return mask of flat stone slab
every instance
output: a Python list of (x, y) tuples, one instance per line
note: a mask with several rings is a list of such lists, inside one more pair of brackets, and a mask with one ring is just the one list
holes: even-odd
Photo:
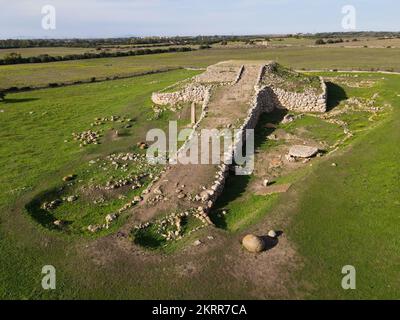
[(289, 150), (289, 155), (293, 157), (304, 158), (309, 158), (314, 156), (318, 153), (319, 149), (315, 147), (306, 146), (302, 145), (293, 145)]
[(269, 195), (279, 193), (284, 193), (288, 191), (291, 186), (291, 184), (289, 183), (287, 184), (273, 185), (266, 187), (263, 188), (255, 192), (256, 195)]

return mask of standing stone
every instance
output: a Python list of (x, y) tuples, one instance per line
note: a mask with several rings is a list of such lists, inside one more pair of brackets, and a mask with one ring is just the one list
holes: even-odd
[(194, 102), (191, 105), (191, 123), (193, 126), (196, 122), (196, 106)]

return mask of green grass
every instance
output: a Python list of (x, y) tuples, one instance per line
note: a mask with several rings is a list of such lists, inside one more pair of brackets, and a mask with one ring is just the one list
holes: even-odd
[[(139, 141), (143, 140), (148, 129), (156, 127), (165, 128), (168, 119), (174, 118), (172, 113), (165, 112), (160, 119), (150, 121), (146, 120), (153, 114), (150, 98), (152, 92), (163, 88), (198, 73), (194, 71), (177, 70), (172, 72), (123, 80), (28, 92), (8, 95), (6, 101), (0, 103), (0, 109), (5, 111), (0, 114), (0, 143), (1, 147), (0, 166), (1, 170), (0, 195), (0, 249), (2, 253), (0, 260), (0, 298), (10, 298), (61, 297), (73, 293), (66, 289), (54, 294), (42, 290), (40, 286), (40, 265), (52, 263), (64, 266), (72, 272), (79, 260), (77, 256), (69, 263), (64, 259), (70, 245), (74, 246), (81, 241), (77, 238), (64, 236), (58, 233), (48, 232), (30, 218), (23, 206), (40, 194), (48, 192), (62, 183), (61, 177), (79, 170), (90, 159), (131, 148)], [(128, 116), (135, 120), (132, 128), (120, 139), (112, 142), (80, 148), (76, 142), (65, 143), (64, 139), (71, 139), (71, 132), (80, 132), (90, 129), (90, 125), (95, 117), (108, 117), (115, 114)], [(78, 209), (76, 215), (83, 215)], [(60, 274), (60, 284), (64, 280)], [(18, 272), (14, 273), (17, 265)]]
[[(294, 222), (288, 231), (289, 236), (296, 244), (305, 260), (305, 266), (297, 275), (297, 281), (306, 287), (307, 298), (353, 299), (398, 299), (400, 284), (397, 265), (400, 261), (398, 226), (400, 222), (400, 213), (399, 172), (398, 161), (400, 154), (399, 143), (400, 105), (396, 96), (400, 90), (400, 77), (385, 76), (386, 80), (380, 86), (381, 101), (391, 102), (395, 110), (390, 118), (366, 135), (356, 140), (355, 144), (346, 148), (332, 160), (338, 163), (338, 167), (332, 167), (326, 162), (322, 162), (317, 168), (298, 189), (301, 193), (297, 208), (293, 215)], [(357, 290), (344, 291), (341, 287), (341, 270), (344, 265), (353, 265), (357, 272)]]
[[(241, 182), (239, 177), (233, 177), (226, 182), (229, 183), (229, 188), (217, 202), (213, 213), (212, 214), (212, 221), (217, 227), (233, 232), (241, 231), (256, 223), (266, 216), (278, 199), (278, 195), (261, 196), (255, 195), (237, 195), (236, 188), (241, 188), (238, 186)], [(225, 215), (221, 214), (224, 210), (227, 211)]]
[(305, 137), (313, 139), (319, 141), (325, 141), (331, 145), (335, 143), (338, 140), (344, 137), (343, 129), (335, 124), (328, 123), (318, 118), (311, 116), (305, 115), (293, 122), (279, 126), (288, 132), (294, 134), (298, 133), (300, 131)]
[(288, 91), (302, 93), (308, 89), (314, 90), (318, 94), (322, 94), (321, 83), (319, 77), (300, 73), (285, 67), (279, 64), (277, 64), (273, 70), (273, 74), (267, 73), (264, 76), (264, 83), (267, 85), (275, 85), (283, 89)]
[(265, 60), (275, 60), (283, 65), (297, 69), (360, 69), (364, 70), (379, 69), (395, 70), (400, 71), (400, 63), (398, 58), (400, 49), (332, 48), (320, 48), (293, 47), (289, 48), (266, 48), (220, 49), (201, 50), (183, 53), (169, 53), (141, 56), (83, 60), (38, 64), (29, 64), (5, 66), (0, 66), (0, 88), (47, 85), (56, 82), (68, 82), (82, 80), (88, 80), (92, 77), (111, 77), (117, 75), (127, 75), (170, 67), (204, 67), (222, 61), (232, 59)]
[[(155, 251), (160, 253), (169, 254), (173, 253), (183, 248), (188, 245), (190, 241), (194, 241), (195, 237), (197, 237), (196, 233), (189, 234), (194, 228), (202, 226), (200, 220), (192, 216), (182, 218), (181, 226), (182, 228), (181, 234), (183, 238), (176, 240), (171, 240), (167, 241), (166, 238), (162, 237), (158, 228), (157, 222), (151, 223), (148, 227), (132, 231), (131, 236), (134, 243), (139, 245), (147, 249)], [(177, 229), (170, 225), (169, 224), (167, 230), (175, 231)]]
[[(254, 224), (267, 215), (278, 199), (278, 195), (261, 196), (253, 194), (247, 190), (248, 185), (255, 179), (254, 175), (246, 176), (242, 176), (231, 175), (227, 179), (225, 188), (221, 196), (218, 198), (211, 214), (211, 218), (214, 224), (219, 228), (232, 232), (238, 232)], [(275, 130), (266, 127), (266, 123), (275, 123), (277, 126), (284, 116), (286, 112), (282, 110), (277, 110), (268, 114), (262, 114), (256, 127), (254, 140), (255, 148), (255, 152), (265, 152), (278, 145), (282, 142), (267, 139), (265, 138)], [(226, 214), (222, 214), (225, 210)]]
[[(150, 122), (146, 119), (153, 114), (150, 98), (151, 93), (183, 78), (193, 75), (197, 72), (180, 70), (159, 75), (144, 76), (139, 78), (53, 89), (8, 95), (5, 102), (0, 103), (1, 108), (5, 111), (0, 115), (1, 126), (2, 156), (0, 161), (3, 172), (0, 188), (2, 194), (18, 193), (21, 187), (32, 188), (40, 175), (52, 175), (54, 170), (58, 170), (72, 161), (100, 153), (122, 150), (128, 146), (135, 146), (136, 142), (143, 140), (148, 128), (163, 127), (171, 113), (165, 113), (162, 118)], [(114, 114), (127, 115), (135, 120), (131, 130), (126, 133), (126, 137), (111, 144), (91, 145), (82, 149), (74, 142), (64, 143), (65, 139), (71, 140), (71, 133), (88, 130), (95, 117), (108, 117)], [(76, 164), (64, 169), (66, 174), (77, 165)], [(29, 172), (29, 175), (19, 175), (18, 172)], [(4, 204), (5, 197), (0, 197), (0, 204)], [(63, 172), (59, 172), (59, 179), (61, 179)], [(103, 92), (99, 97), (98, 92)]]
[[(400, 261), (398, 226), (400, 222), (400, 198), (399, 187), (400, 171), (398, 166), (400, 133), (400, 106), (397, 96), (400, 91), (400, 76), (386, 76), (383, 81), (378, 82), (376, 89), (380, 92), (379, 104), (391, 103), (395, 109), (389, 118), (386, 112), (385, 120), (373, 125), (367, 120), (369, 113), (355, 112), (339, 117), (347, 121), (352, 129), (370, 129), (355, 136), (348, 145), (333, 157), (316, 161), (312, 167), (307, 167), (277, 179), (277, 183), (294, 183), (291, 194), (280, 195), (278, 199), (258, 197), (247, 192), (246, 187), (251, 178), (247, 177), (233, 177), (229, 182), (229, 187), (218, 201), (214, 221), (219, 227), (231, 231), (240, 231), (244, 227), (254, 224), (263, 217), (274, 216), (276, 208), (287, 208), (287, 214), (293, 221), (285, 232), (294, 243), (305, 264), (295, 275), (294, 281), (300, 286), (305, 297), (311, 299), (398, 299), (400, 284), (397, 265)], [(306, 117), (285, 126), (285, 129), (307, 127), (314, 138), (333, 139), (339, 137), (333, 127), (321, 125), (315, 118)], [(343, 290), (341, 286), (342, 275), (341, 270), (344, 265), (354, 265), (357, 273), (357, 290)], [(356, 91), (359, 97), (371, 97), (370, 88), (345, 90), (349, 97)], [(229, 209), (226, 216), (219, 215), (222, 209)], [(290, 197), (297, 193), (297, 201)], [(332, 167), (331, 162), (336, 162), (338, 166)], [(265, 146), (261, 145), (260, 150), (267, 150)], [(367, 77), (372, 75), (359, 75)]]

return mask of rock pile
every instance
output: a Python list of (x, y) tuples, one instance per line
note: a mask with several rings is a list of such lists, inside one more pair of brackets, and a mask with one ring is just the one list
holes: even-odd
[(104, 190), (111, 190), (120, 188), (128, 185), (132, 185), (132, 189), (134, 190), (142, 187), (141, 179), (145, 178), (148, 174), (143, 174), (139, 175), (135, 175), (133, 176), (131, 175), (125, 178), (117, 180), (117, 181), (110, 180), (106, 182), (106, 184), (104, 188)]
[(153, 93), (151, 98), (153, 102), (158, 105), (175, 105), (182, 102), (188, 102), (203, 103), (208, 88), (205, 86), (193, 83), (186, 86), (181, 91), (169, 93), (157, 92)]
[(80, 147), (91, 144), (99, 144), (99, 139), (101, 136), (99, 131), (95, 131), (89, 130), (81, 133), (72, 133), (73, 138), (75, 141), (79, 141), (81, 142)]
[[(295, 92), (284, 89), (285, 86), (290, 80), (282, 78), (276, 74), (277, 63), (271, 62), (265, 67), (265, 71), (262, 76), (262, 81), (264, 85), (272, 90), (271, 98), (275, 106), (279, 106), (293, 111), (304, 112), (326, 112), (327, 106), (327, 88), (324, 81), (320, 76), (320, 89), (317, 89), (311, 86), (305, 88), (304, 92)], [(291, 76), (298, 74), (292, 71), (293, 75)], [(304, 77), (305, 82), (308, 78)]]
[(61, 206), (62, 201), (59, 199), (54, 200), (49, 202), (44, 202), (41, 207), (43, 210), (47, 210), (48, 211), (56, 209), (60, 204)]
[(109, 117), (98, 117), (94, 118), (94, 123), (93, 121), (90, 125), (93, 127), (95, 126), (99, 126), (103, 125), (108, 122), (128, 123), (129, 123), (133, 121), (131, 118), (127, 118), (122, 116), (114, 115), (113, 115)]

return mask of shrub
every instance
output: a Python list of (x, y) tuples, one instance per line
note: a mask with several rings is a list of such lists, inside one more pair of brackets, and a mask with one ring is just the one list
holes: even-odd
[(212, 47), (209, 45), (201, 45), (199, 48), (200, 50), (209, 49)]
[(323, 45), (327, 43), (322, 39), (317, 39), (315, 42), (316, 45)]

